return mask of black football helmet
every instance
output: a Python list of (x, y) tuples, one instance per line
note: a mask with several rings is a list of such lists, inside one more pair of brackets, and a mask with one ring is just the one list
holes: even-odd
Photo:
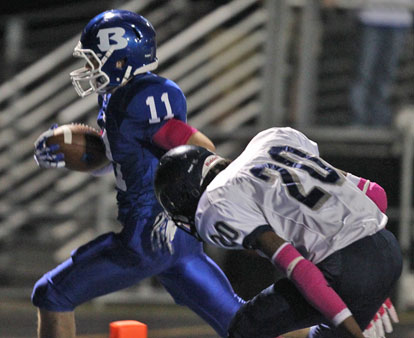
[(217, 174), (227, 166), (229, 161), (202, 147), (190, 145), (184, 145), (175, 148), (167, 152), (160, 160), (155, 176), (154, 184), (156, 197), (161, 204), (178, 227), (193, 235), (200, 240), (198, 233), (196, 232), (194, 220), (197, 207), (200, 198), (207, 186)]

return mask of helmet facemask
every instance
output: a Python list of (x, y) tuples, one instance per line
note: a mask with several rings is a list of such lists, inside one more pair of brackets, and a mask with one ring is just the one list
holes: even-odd
[[(177, 189), (178, 194), (183, 198), (177, 199), (171, 199), (169, 194), (163, 194), (162, 197), (160, 195), (160, 202), (166, 211), (169, 217), (179, 228), (201, 240), (196, 231), (195, 226), (195, 212), (199, 199), (201, 195), (197, 188), (193, 186), (191, 194), (187, 189)], [(174, 177), (174, 183), (180, 187), (184, 187), (184, 183), (188, 187), (192, 185), (185, 182), (180, 176)]]
[(186, 216), (178, 215), (172, 215), (168, 214), (168, 215), (173, 222), (174, 222), (177, 227), (184, 231), (193, 236), (198, 240), (200, 241), (202, 240), (197, 231), (196, 232), (195, 222), (193, 217), (191, 218)]
[(80, 41), (74, 50), (73, 56), (84, 59), (87, 63), (82, 67), (71, 72), (70, 75), (74, 87), (79, 96), (84, 97), (96, 92), (100, 93), (105, 92), (105, 90), (110, 81), (109, 77), (102, 69), (105, 63), (111, 55), (113, 51), (112, 48), (108, 50), (101, 60), (94, 51), (90, 49), (82, 49)]
[[(93, 93), (103, 93), (108, 92), (108, 86), (111, 81), (110, 77), (103, 69), (105, 65), (114, 52), (114, 48), (110, 48), (101, 59), (98, 56), (92, 49), (82, 49), (80, 41), (73, 51), (73, 56), (84, 59), (86, 62), (85, 66), (71, 72), (70, 75), (74, 87), (79, 96), (85, 97)], [(126, 62), (123, 67), (119, 68), (115, 66), (122, 75), (122, 79), (118, 78), (119, 85), (123, 85), (134, 76), (154, 70), (158, 67), (158, 60), (156, 57), (154, 61), (141, 67), (136, 69), (133, 71), (131, 66)], [(123, 61), (124, 60), (117, 60), (116, 65), (118, 61)]]

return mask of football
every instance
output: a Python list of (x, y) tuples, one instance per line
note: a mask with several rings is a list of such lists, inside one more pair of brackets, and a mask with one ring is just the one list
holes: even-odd
[(54, 130), (53, 136), (49, 137), (45, 143), (49, 146), (55, 144), (59, 145), (59, 149), (55, 153), (64, 153), (65, 167), (72, 170), (85, 172), (101, 168), (109, 163), (105, 153), (105, 146), (98, 130), (92, 127), (82, 124), (69, 124), (60, 126)]

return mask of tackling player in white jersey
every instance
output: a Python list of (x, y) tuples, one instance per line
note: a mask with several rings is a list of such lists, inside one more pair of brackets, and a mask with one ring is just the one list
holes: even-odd
[(254, 137), (241, 155), (231, 163), (201, 147), (186, 146), (175, 148), (162, 157), (155, 178), (155, 187), (157, 198), (178, 226), (209, 243), (228, 249), (254, 249), (271, 260), (288, 277), (267, 288), (241, 308), (233, 320), (229, 332), (229, 337), (273, 337), (294, 330), (314, 325), (308, 337), (363, 337), (361, 329), (366, 327), (388, 296), (400, 275), (402, 262), (400, 249), (394, 236), (384, 229), (388, 218), (380, 209), (386, 201), (372, 201), (358, 186), (363, 180), (355, 180), (355, 176), (345, 174), (320, 158), (317, 145), (301, 133), (291, 128), (274, 128), (263, 131)]

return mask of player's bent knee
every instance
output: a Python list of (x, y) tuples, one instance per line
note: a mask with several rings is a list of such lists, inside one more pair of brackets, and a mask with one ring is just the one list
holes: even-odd
[(74, 305), (63, 295), (58, 292), (48, 280), (47, 274), (40, 279), (36, 282), (33, 290), (31, 298), (33, 305), (41, 309), (44, 309), (48, 311), (54, 311), (58, 312), (67, 311), (74, 311)]

